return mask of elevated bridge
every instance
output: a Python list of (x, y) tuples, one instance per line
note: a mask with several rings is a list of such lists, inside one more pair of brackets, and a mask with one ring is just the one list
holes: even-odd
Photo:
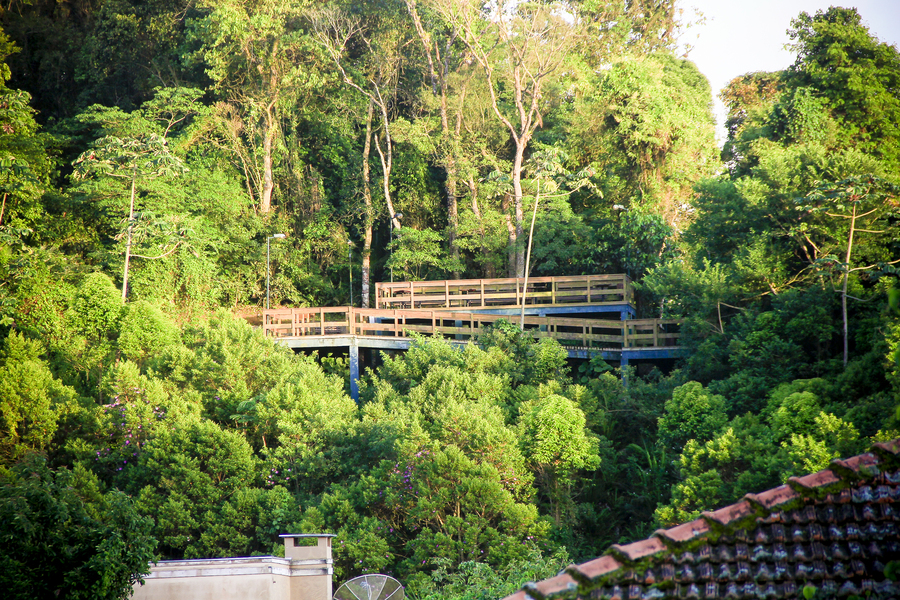
[[(294, 349), (348, 348), (350, 362), (351, 395), (358, 400), (359, 348), (386, 350), (406, 350), (411, 346), (413, 332), (428, 337), (439, 335), (458, 345), (471, 344), (484, 329), (502, 319), (518, 323), (524, 297), (526, 315), (524, 323), (525, 333), (536, 339), (549, 337), (557, 340), (573, 358), (588, 358), (595, 355), (627, 365), (630, 360), (674, 358), (684, 353), (679, 345), (680, 321), (669, 319), (634, 319), (633, 290), (630, 279), (624, 275), (591, 275), (587, 276), (529, 278), (527, 291), (522, 289), (525, 280), (519, 278), (376, 283), (376, 309), (349, 307), (284, 308), (263, 310), (264, 334)], [(600, 318), (605, 315), (618, 315), (618, 319)]]

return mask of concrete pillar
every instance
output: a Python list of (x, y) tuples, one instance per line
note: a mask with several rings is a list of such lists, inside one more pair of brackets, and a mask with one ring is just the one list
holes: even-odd
[[(333, 593), (332, 539), (335, 534), (283, 534), (279, 537), (284, 538), (285, 550), (285, 558), (291, 561), (292, 566), (319, 564), (326, 565), (325, 574), (318, 576), (310, 576), (299, 578), (292, 578), (291, 584), (291, 600), (331, 600)], [(298, 545), (297, 541), (314, 541), (316, 545)]]

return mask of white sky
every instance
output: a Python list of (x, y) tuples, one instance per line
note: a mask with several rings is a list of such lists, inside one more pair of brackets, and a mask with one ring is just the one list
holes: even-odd
[(694, 46), (688, 56), (709, 79), (715, 98), (715, 107), (718, 124), (717, 136), (721, 144), (724, 138), (724, 108), (717, 95), (731, 79), (749, 72), (782, 70), (793, 63), (794, 55), (783, 47), (790, 42), (786, 32), (793, 18), (805, 11), (812, 15), (833, 5), (856, 8), (871, 33), (880, 40), (900, 48), (900, 0), (857, 0), (848, 2), (811, 0), (678, 0), (679, 7), (685, 9), (684, 22), (697, 21), (693, 8), (699, 10), (705, 18), (705, 23), (688, 28), (681, 38), (682, 43)]

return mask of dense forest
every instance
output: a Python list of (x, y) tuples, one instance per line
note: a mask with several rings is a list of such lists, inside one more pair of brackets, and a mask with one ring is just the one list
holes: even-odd
[[(796, 60), (784, 71), (745, 74), (719, 92), (729, 112), (724, 148), (716, 146), (710, 86), (678, 43), (689, 24), (676, 0), (493, 1), (467, 0), (10, 0), (0, 10), (0, 587), (16, 598), (120, 598), (150, 559), (277, 553), (280, 532), (335, 532), (335, 580), (378, 571), (396, 576), (414, 599), (500, 597), (563, 566), (780, 483), (900, 434), (900, 53), (871, 35), (854, 9), (833, 8), (786, 22)], [(496, 326), (463, 352), (438, 339), (424, 339), (363, 376), (359, 405), (349, 399), (348, 366), (339, 358), (296, 355), (264, 337), (241, 317), (258, 313), (266, 300), (268, 244), (271, 254), (271, 303), (286, 306), (369, 305), (376, 280), (523, 276), (529, 218), (539, 198), (530, 275), (626, 273), (636, 280), (642, 316), (680, 317), (689, 356), (667, 371), (625, 372), (597, 359), (574, 366), (556, 341), (534, 342), (513, 325)]]

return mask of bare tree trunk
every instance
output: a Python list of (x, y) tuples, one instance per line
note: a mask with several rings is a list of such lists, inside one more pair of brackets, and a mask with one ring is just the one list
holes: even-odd
[(272, 195), (274, 187), (273, 164), (273, 150), (275, 134), (275, 129), (274, 116), (272, 112), (273, 105), (267, 106), (265, 121), (263, 168), (263, 187), (260, 202), (260, 212), (266, 214), (270, 212)]
[(516, 151), (513, 168), (513, 186), (515, 198), (515, 277), (523, 277), (525, 268), (525, 255), (524, 248), (519, 241), (523, 239), (524, 230), (523, 227), (524, 216), (523, 209), (523, 194), (521, 182), (523, 160), (525, 147), (529, 141), (526, 138), (521, 141), (516, 139)]
[(125, 302), (127, 297), (127, 290), (132, 239), (134, 207), (136, 185), (137, 171), (136, 165), (132, 180), (130, 202), (130, 207), (128, 223), (126, 249), (123, 279), (122, 294), (122, 301)]
[(842, 308), (843, 330), (843, 365), (846, 369), (848, 362), (848, 311), (847, 307), (848, 285), (850, 266), (850, 260), (855, 229), (855, 222), (857, 214), (856, 206), (854, 204), (851, 215), (849, 239), (845, 259), (845, 270), (842, 287)]
[(369, 99), (366, 126), (366, 135), (362, 159), (363, 191), (365, 206), (365, 220), (364, 245), (362, 255), (362, 285), (361, 292), (362, 296), (361, 303), (362, 308), (369, 308), (370, 284), (371, 254), (375, 214), (372, 202), (369, 161), (371, 147), (372, 127), (374, 112), (374, 103)]
[(508, 245), (507, 249), (508, 255), (507, 277), (516, 277), (516, 256), (517, 234), (515, 225), (510, 214), (510, 198), (509, 194), (504, 194), (501, 203), (501, 210), (504, 216), (508, 232)]
[(473, 213), (478, 221), (479, 225), (479, 233), (485, 268), (484, 276), (491, 278), (495, 275), (492, 261), (490, 259), (490, 252), (487, 246), (484, 222), (478, 202), (477, 189), (474, 179), (471, 175), (468, 180), (468, 186), (472, 204)]

